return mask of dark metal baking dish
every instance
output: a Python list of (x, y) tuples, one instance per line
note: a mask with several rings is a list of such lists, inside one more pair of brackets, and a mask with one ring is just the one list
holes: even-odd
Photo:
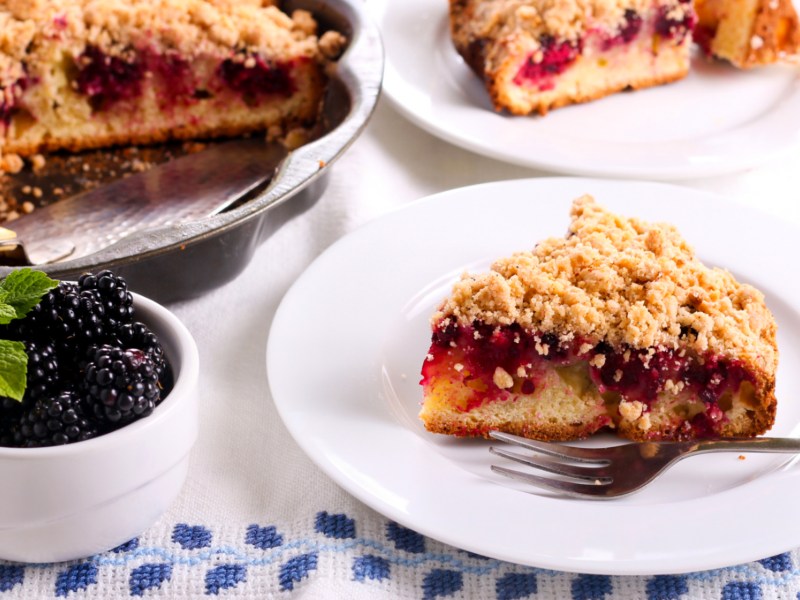
[[(323, 132), (320, 137), (290, 153), (268, 186), (248, 200), (218, 215), (194, 222), (135, 234), (97, 253), (81, 258), (38, 267), (57, 279), (74, 279), (84, 272), (110, 268), (127, 279), (131, 289), (162, 302), (176, 301), (198, 296), (235, 278), (249, 262), (256, 248), (277, 229), (293, 217), (303, 213), (317, 201), (324, 190), (331, 166), (363, 130), (374, 109), (379, 95), (383, 71), (384, 55), (379, 32), (359, 3), (345, 0), (289, 0), (281, 7), (286, 11), (305, 9), (311, 11), (323, 28), (333, 28), (343, 33), (348, 39), (347, 49), (332, 70), (322, 109)], [(7, 273), (10, 268), (0, 268), (0, 275)]]

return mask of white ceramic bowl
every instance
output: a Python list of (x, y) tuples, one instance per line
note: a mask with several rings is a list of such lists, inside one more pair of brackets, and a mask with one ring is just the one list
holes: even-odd
[(24, 562), (52, 562), (81, 558), (112, 548), (137, 536), (157, 520), (179, 493), (187, 474), (189, 454), (197, 436), (198, 423), (197, 394), (199, 359), (194, 339), (177, 317), (157, 303), (134, 294), (137, 320), (144, 322), (159, 336), (174, 375), (174, 388), (151, 415), (118, 430), (86, 441), (60, 446), (28, 449), (0, 448), (0, 559)]

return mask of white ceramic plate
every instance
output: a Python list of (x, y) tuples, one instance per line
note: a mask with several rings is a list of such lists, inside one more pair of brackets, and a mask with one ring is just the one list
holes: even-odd
[(800, 279), (793, 276), (800, 243), (798, 232), (778, 220), (713, 195), (664, 184), (564, 178), (500, 182), (445, 192), (388, 214), (338, 241), (315, 261), (288, 292), (274, 319), (267, 351), (268, 376), (274, 400), (289, 431), (309, 456), (342, 487), (384, 515), (431, 537), (483, 555), (551, 569), (608, 574), (658, 574), (702, 570), (763, 558), (800, 545), (800, 519), (795, 518), (800, 472), (780, 455), (704, 455), (684, 461), (637, 495), (610, 502), (572, 500), (520, 491), (513, 483), (491, 472), (488, 442), (427, 434), (416, 417), (421, 399), (419, 372), (430, 343), (429, 317), (461, 272), (485, 268), (492, 260), (513, 251), (531, 248), (537, 240), (566, 232), (570, 200), (587, 191), (621, 214), (675, 223), (707, 263), (728, 267), (737, 277), (762, 288), (778, 321), (781, 362), (778, 378), (779, 411), (772, 435), (795, 436), (800, 420), (800, 377), (795, 367), (800, 361)]
[(385, 93), (405, 116), (431, 133), (474, 152), (516, 164), (572, 174), (665, 179), (704, 177), (733, 172), (754, 166), (800, 148), (800, 79), (797, 70), (780, 67), (741, 71), (697, 57), (689, 77), (677, 83), (631, 93), (618, 94), (591, 103), (554, 110), (545, 117), (514, 117), (494, 112), (485, 89), (456, 52), (449, 37), (447, 2), (426, 0), (372, 0), (368, 3), (381, 27), (387, 54), (384, 83)]

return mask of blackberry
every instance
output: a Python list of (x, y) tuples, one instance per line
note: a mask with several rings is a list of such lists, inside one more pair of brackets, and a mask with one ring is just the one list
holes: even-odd
[(23, 411), (23, 403), (6, 397), (0, 397), (0, 446), (11, 447), (15, 445), (14, 440), (14, 431), (18, 424)]
[(96, 294), (89, 290), (81, 291), (76, 283), (60, 282), (58, 286), (45, 295), (37, 306), (30, 311), (24, 319), (12, 321), (9, 325), (7, 331), (11, 339), (30, 341), (51, 341), (54, 345), (57, 355), (62, 359), (61, 370), (70, 370), (76, 366), (76, 358), (82, 355), (86, 348), (92, 345), (104, 343), (113, 337), (114, 332), (107, 324), (104, 304)]
[(23, 413), (19, 422), (13, 433), (14, 445), (20, 447), (35, 447), (59, 445), (89, 439), (98, 435), (99, 431), (97, 424), (88, 417), (84, 402), (75, 390), (66, 390), (53, 397), (42, 397), (35, 401), (30, 408)]
[(17, 340), (50, 338), (59, 340), (68, 338), (77, 327), (78, 315), (80, 305), (77, 293), (77, 288), (73, 283), (61, 282), (58, 286), (43, 296), (39, 303), (23, 319), (11, 321), (8, 327), (8, 337)]
[(81, 292), (92, 292), (103, 304), (105, 321), (109, 329), (115, 329), (119, 326), (131, 322), (134, 314), (133, 299), (127, 287), (127, 283), (122, 277), (116, 276), (109, 270), (105, 270), (96, 274), (86, 273), (79, 278), (78, 285)]
[(32, 401), (41, 397), (54, 395), (59, 391), (61, 380), (61, 374), (59, 370), (59, 364), (54, 344), (35, 340), (27, 340), (25, 344), (28, 357), (27, 374), (27, 380), (25, 392), (25, 401)]
[(88, 402), (92, 409), (94, 416), (101, 421), (115, 425), (121, 425), (150, 414), (161, 399), (157, 369), (154, 362), (144, 351), (137, 349), (121, 349), (106, 345), (90, 347), (83, 369), (82, 389), (86, 392)]
[(22, 402), (5, 397), (0, 397), (0, 446), (15, 446), (14, 433), (18, 428), (22, 416), (33, 404), (35, 400), (44, 397), (53, 396), (58, 393), (61, 379), (55, 349), (53, 344), (37, 341), (25, 341), (25, 346), (28, 357), (27, 376), (25, 392)]
[(172, 386), (172, 375), (161, 345), (154, 333), (143, 324), (134, 321), (133, 298), (124, 279), (106, 270), (96, 274), (86, 273), (76, 282), (60, 282), (22, 319), (0, 326), (0, 338), (24, 342), (28, 358), (28, 374), (23, 402), (17, 402), (0, 396), (0, 446), (46, 446), (77, 441), (105, 433), (150, 414)]
[(144, 324), (140, 322), (134, 322), (120, 326), (118, 329), (115, 344), (124, 349), (138, 349), (143, 351), (147, 356), (153, 360), (159, 377), (159, 380), (163, 385), (165, 376), (168, 374), (168, 370), (163, 348), (157, 336)]

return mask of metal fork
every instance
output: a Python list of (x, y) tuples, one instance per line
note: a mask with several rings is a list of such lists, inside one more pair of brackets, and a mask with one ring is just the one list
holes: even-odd
[(611, 499), (628, 495), (639, 490), (675, 463), (688, 456), (714, 452), (755, 452), (800, 453), (800, 439), (788, 438), (735, 438), (678, 442), (645, 442), (598, 448), (586, 448), (532, 440), (505, 433), (492, 431), (491, 438), (535, 451), (537, 455), (524, 455), (493, 446), (489, 450), (494, 454), (563, 477), (559, 478), (539, 476), (494, 465), (490, 466), (493, 471), (563, 495), (585, 499)]

